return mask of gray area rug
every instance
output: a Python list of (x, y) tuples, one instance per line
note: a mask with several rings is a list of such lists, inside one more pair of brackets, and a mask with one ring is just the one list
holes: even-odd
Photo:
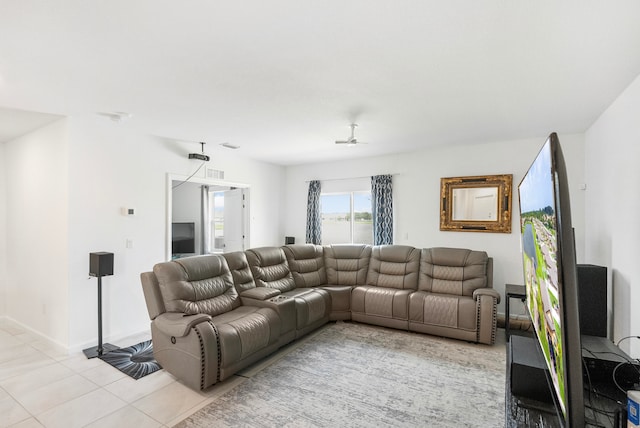
[(339, 323), (328, 325), (288, 353), (177, 425), (181, 428), (194, 427), (473, 427), (504, 427), (505, 345), (488, 346), (353, 323)]

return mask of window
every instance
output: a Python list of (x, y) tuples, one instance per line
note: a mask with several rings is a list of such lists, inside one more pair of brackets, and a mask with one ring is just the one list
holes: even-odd
[(322, 244), (343, 244), (348, 243), (369, 244), (373, 244), (373, 232), (371, 200), (371, 196), (370, 192), (350, 192), (348, 193), (330, 193), (321, 195), (322, 235)]
[(224, 191), (215, 191), (210, 193), (214, 197), (210, 198), (211, 205), (210, 210), (213, 214), (211, 228), (211, 234), (210, 239), (213, 238), (213, 244), (211, 247), (214, 252), (222, 252), (224, 249)]

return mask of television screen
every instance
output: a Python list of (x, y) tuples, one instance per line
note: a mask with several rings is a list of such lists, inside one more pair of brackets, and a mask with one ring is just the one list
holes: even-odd
[(192, 222), (188, 223), (172, 223), (172, 254), (190, 254), (195, 253), (195, 224)]
[(526, 293), (526, 303), (538, 341), (548, 368), (548, 376), (561, 418), (567, 426), (582, 426), (584, 419), (581, 348), (578, 315), (578, 304), (575, 255), (566, 170), (559, 142), (554, 132), (547, 140), (519, 185), (519, 196), (522, 238), (521, 242)]

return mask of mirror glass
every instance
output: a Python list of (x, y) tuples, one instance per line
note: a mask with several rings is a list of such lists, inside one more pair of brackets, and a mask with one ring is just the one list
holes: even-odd
[(512, 174), (499, 175), (458, 177), (441, 178), (441, 203), (440, 230), (451, 231), (479, 231), (511, 233), (511, 208)]
[(457, 188), (453, 189), (453, 205), (452, 220), (496, 221), (497, 217), (497, 205), (498, 187), (479, 187), (477, 188)]

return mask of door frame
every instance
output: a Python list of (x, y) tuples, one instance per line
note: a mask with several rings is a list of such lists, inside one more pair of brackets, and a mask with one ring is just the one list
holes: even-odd
[(168, 173), (166, 175), (166, 203), (165, 212), (166, 218), (165, 241), (165, 260), (170, 261), (172, 256), (171, 243), (171, 234), (173, 202), (173, 181), (188, 181), (192, 183), (215, 186), (242, 188), (245, 197), (244, 202), (243, 218), (244, 228), (243, 246), (245, 249), (249, 248), (250, 238), (250, 185), (244, 183), (230, 182), (222, 180), (213, 180), (204, 178), (194, 177), (188, 178), (190, 176)]

